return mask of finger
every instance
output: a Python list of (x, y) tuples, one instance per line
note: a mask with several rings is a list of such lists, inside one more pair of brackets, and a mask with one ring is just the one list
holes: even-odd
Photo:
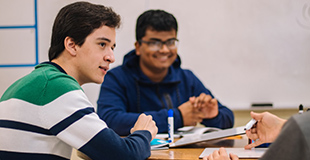
[(213, 154), (211, 154), (208, 156), (208, 160), (213, 160)]
[(143, 127), (146, 127), (150, 125), (151, 124), (152, 124), (153, 119), (151, 115), (147, 115), (145, 119), (146, 123), (145, 121), (145, 126)]
[(195, 100), (196, 98), (197, 97), (193, 96), (189, 98), (190, 103), (193, 105), (195, 104)]
[(141, 114), (141, 120), (139, 121), (139, 125), (141, 125), (141, 129), (146, 129), (150, 124), (152, 120), (152, 116), (151, 115), (147, 115), (143, 114), (142, 116)]
[(140, 114), (136, 122), (134, 128), (137, 124), (138, 126), (141, 122), (142, 123), (143, 118), (146, 116), (143, 112), (142, 114)]
[(258, 121), (261, 121), (263, 116), (264, 115), (260, 113), (256, 113), (252, 111), (251, 112), (250, 114), (252, 118)]
[(205, 94), (200, 94), (200, 96), (196, 99), (198, 100), (197, 103), (197, 107), (200, 109), (204, 103), (205, 99)]
[(203, 159), (204, 160), (208, 160), (208, 156), (204, 156)]
[(197, 107), (200, 109), (203, 105), (205, 103), (205, 99), (207, 95), (205, 93), (201, 93), (197, 98)]
[(202, 98), (201, 107), (204, 105), (204, 106), (208, 106), (212, 105), (212, 104), (211, 100), (212, 102), (212, 97), (209, 95), (204, 94), (201, 98)]
[(262, 141), (259, 139), (256, 140), (252, 143), (245, 146), (244, 148), (246, 149), (250, 149), (257, 146), (262, 144)]
[(243, 147), (246, 149), (250, 149), (256, 146), (252, 145), (254, 144), (253, 143), (249, 144)]
[(213, 155), (212, 153), (213, 157), (214, 158), (220, 157), (219, 156), (219, 152), (220, 151), (217, 150), (213, 151)]
[(211, 99), (210, 103), (212, 104), (210, 105), (216, 106), (217, 102), (218, 103), (217, 99), (213, 98), (214, 99)]
[(231, 160), (238, 160), (239, 159), (238, 156), (232, 153), (228, 154), (230, 155)]
[(228, 157), (227, 153), (224, 147), (221, 147), (219, 150), (219, 154), (222, 156)]
[(152, 127), (151, 125), (152, 131), (154, 133), (150, 133), (152, 134), (152, 140), (155, 138), (158, 132), (158, 127), (156, 126), (156, 122), (152, 120)]
[(252, 134), (256, 134), (257, 132), (257, 128), (253, 128), (249, 130)]
[(194, 105), (194, 107), (199, 108), (199, 104), (201, 100), (200, 99), (199, 97), (196, 97)]
[(250, 139), (258, 139), (259, 138), (257, 134), (256, 135), (256, 131), (254, 134), (251, 130), (247, 130), (246, 132), (246, 136)]

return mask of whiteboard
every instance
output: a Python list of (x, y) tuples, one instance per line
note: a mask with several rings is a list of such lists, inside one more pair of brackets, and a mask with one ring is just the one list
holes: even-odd
[[(220, 0), (197, 0), (193, 1), (183, 0), (131, 0), (130, 2), (121, 0), (92, 0), (93, 3), (100, 3), (113, 8), (122, 18), (122, 26), (117, 31), (115, 55), (116, 62), (111, 65), (112, 68), (121, 64), (124, 56), (127, 52), (134, 48), (135, 36), (135, 25), (137, 17), (147, 9), (162, 9), (174, 14), (179, 24), (178, 38), (180, 42), (178, 51), (182, 61), (182, 67), (193, 71), (220, 102), (233, 110), (244, 109), (251, 109), (251, 103), (273, 103), (274, 108), (298, 108), (299, 104), (310, 107), (310, 8), (310, 0), (240, 0), (236, 1)], [(16, 80), (32, 71), (34, 66), (10, 67), (1, 67), (4, 64), (35, 64), (37, 57), (39, 63), (48, 60), (48, 52), (53, 21), (60, 8), (74, 1), (70, 0), (55, 0), (51, 1), (39, 0), (12, 0), (0, 2), (0, 70), (1, 79), (0, 88), (0, 95)], [(38, 44), (38, 57), (36, 56), (35, 29), (30, 29), (1, 29), (1, 26), (10, 25), (33, 25), (35, 22), (34, 17), (34, 2), (37, 2)], [(100, 84), (87, 84), (83, 86), (88, 97), (95, 106), (99, 94)]]

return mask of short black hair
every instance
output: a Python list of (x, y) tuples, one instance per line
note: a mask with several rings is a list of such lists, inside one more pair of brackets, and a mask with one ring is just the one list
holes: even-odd
[(55, 19), (52, 31), (51, 44), (49, 50), (49, 59), (50, 61), (58, 57), (63, 50), (65, 49), (64, 45), (64, 41), (66, 37), (71, 37), (77, 45), (82, 46), (85, 41), (86, 37), (90, 34), (96, 29), (101, 27), (101, 26), (105, 25), (109, 27), (118, 28), (120, 27), (120, 16), (113, 11), (112, 8), (103, 6), (104, 5), (98, 5), (87, 2), (76, 2), (66, 6), (61, 9)]
[(170, 31), (174, 29), (177, 33), (178, 29), (178, 26), (176, 18), (170, 13), (167, 12), (163, 10), (147, 10), (138, 17), (136, 25), (136, 40), (139, 41), (145, 36), (145, 33), (147, 29), (150, 29), (158, 31)]

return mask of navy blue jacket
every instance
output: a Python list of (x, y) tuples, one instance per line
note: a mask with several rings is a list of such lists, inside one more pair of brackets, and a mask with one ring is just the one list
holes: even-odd
[[(170, 67), (167, 75), (162, 82), (157, 83), (153, 82), (145, 75), (144, 75), (139, 66), (139, 56), (135, 55), (135, 50), (133, 50), (124, 56), (123, 64), (109, 71), (108, 72), (101, 87), (99, 98), (97, 102), (98, 106), (97, 111), (100, 118), (104, 120), (110, 128), (120, 135), (128, 135), (131, 129), (135, 123), (140, 113), (144, 113), (148, 115), (152, 115), (158, 128), (159, 133), (167, 132), (168, 128), (167, 117), (167, 109), (168, 107), (163, 95), (168, 93), (171, 97), (174, 109), (174, 122), (175, 130), (183, 126), (182, 116), (177, 107), (183, 103), (188, 101), (190, 96), (198, 96), (203, 92), (214, 97), (208, 89), (206, 89), (199, 79), (189, 70), (180, 68), (181, 61), (179, 56)], [(215, 118), (209, 119), (204, 119), (202, 123), (203, 124), (209, 127), (228, 128), (233, 127), (234, 121), (234, 116), (232, 111), (218, 102), (219, 109), (219, 113)]]

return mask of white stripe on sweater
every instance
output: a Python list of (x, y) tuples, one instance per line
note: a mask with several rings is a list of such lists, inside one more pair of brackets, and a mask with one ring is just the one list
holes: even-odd
[(0, 137), (1, 141), (0, 146), (0, 150), (11, 151), (27, 153), (42, 153), (58, 155), (69, 159), (71, 155), (72, 147), (61, 141), (56, 137), (54, 136), (49, 136), (41, 134), (37, 134), (32, 132), (28, 132), (17, 130), (4, 128), (0, 128)]

